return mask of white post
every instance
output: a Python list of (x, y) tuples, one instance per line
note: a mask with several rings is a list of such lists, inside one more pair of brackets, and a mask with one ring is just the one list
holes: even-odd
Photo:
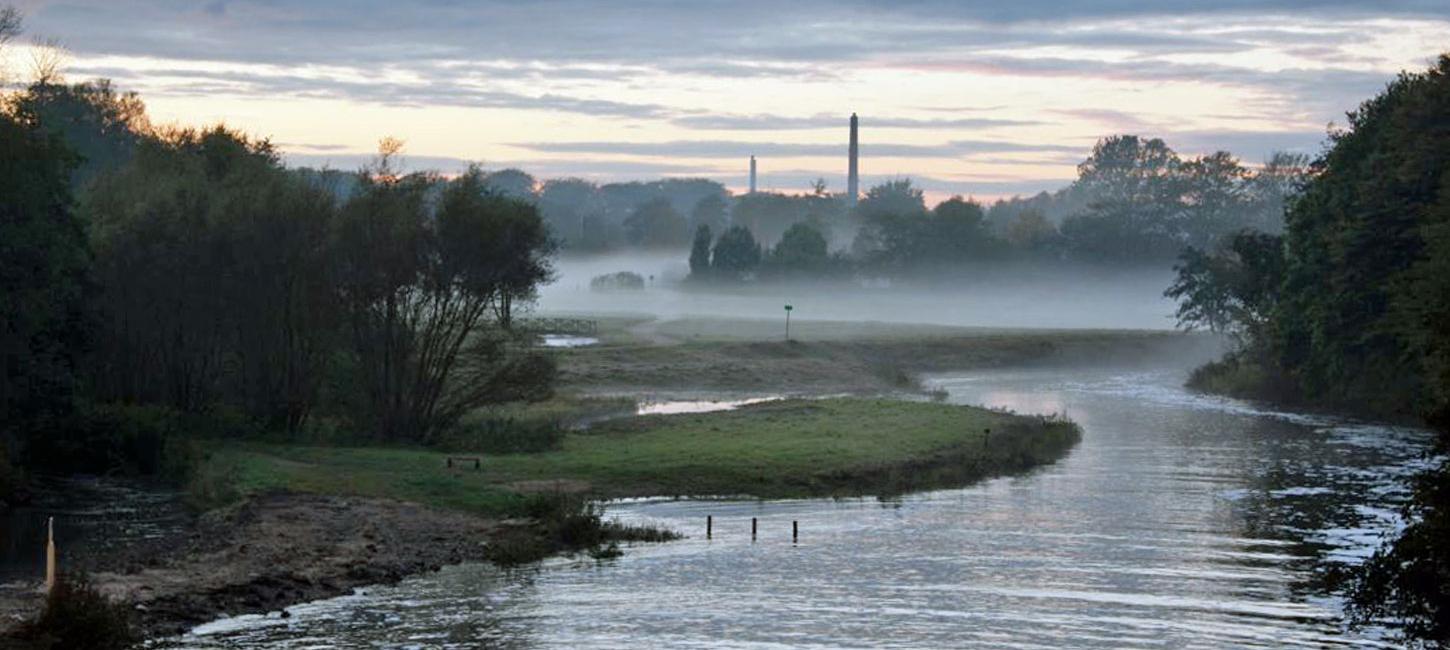
[(46, 549), (46, 577), (45, 584), (47, 595), (52, 591), (56, 580), (56, 548), (54, 538), (53, 528), (54, 518), (49, 516), (48, 521), (48, 539)]

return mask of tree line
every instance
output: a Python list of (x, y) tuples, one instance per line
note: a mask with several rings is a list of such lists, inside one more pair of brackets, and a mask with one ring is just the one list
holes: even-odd
[[(547, 396), (554, 374), (553, 362), (512, 326), (513, 315), (551, 275), (552, 237), (536, 206), (490, 187), (487, 174), (475, 167), (451, 179), (429, 172), (401, 173), (394, 162), (401, 143), (385, 140), (375, 164), (354, 174), (323, 174), (287, 169), (272, 144), (225, 128), (158, 128), (151, 125), (139, 99), (102, 83), (65, 84), (44, 79), (0, 97), (0, 454), (28, 465), (86, 472), (155, 465), (167, 442), (133, 420), (163, 420), (217, 435), (309, 435), (324, 429), (371, 441), (429, 444), (468, 411), (484, 403)], [(0, 487), (14, 486), (14, 474), (0, 461)]]
[(1258, 169), (1248, 168), (1226, 151), (1184, 160), (1161, 140), (1128, 135), (1103, 138), (1078, 168), (1079, 178), (1059, 192), (1001, 200), (989, 206), (958, 196), (927, 209), (923, 191), (907, 177), (871, 186), (852, 210), (818, 184), (814, 193), (793, 196), (757, 193), (735, 198), (729, 225), (697, 224), (690, 256), (691, 277), (718, 281), (767, 280), (779, 278), (858, 279), (865, 277), (901, 278), (1006, 263), (1168, 267), (1185, 248), (1209, 249), (1243, 229), (1274, 234), (1283, 230), (1283, 208), (1309, 175), (1307, 158), (1280, 152)]
[[(1248, 231), (1186, 251), (1177, 267), (1177, 279), (1167, 293), (1179, 300), (1179, 320), (1185, 327), (1201, 327), (1232, 334), (1240, 345), (1224, 359), (1196, 371), (1191, 383), (1206, 389), (1251, 397), (1263, 397), (1428, 423), (1441, 433), (1441, 447), (1450, 443), (1450, 56), (1443, 56), (1425, 73), (1405, 74), (1349, 115), (1348, 127), (1331, 134), (1331, 147), (1313, 163), (1304, 189), (1289, 205), (1282, 235)], [(1450, 644), (1450, 467), (1423, 476), (1407, 511), (1408, 525), (1395, 540), (1364, 565), (1352, 590), (1351, 610), (1361, 623), (1388, 617), (1403, 621), (1411, 638), (1438, 644)]]

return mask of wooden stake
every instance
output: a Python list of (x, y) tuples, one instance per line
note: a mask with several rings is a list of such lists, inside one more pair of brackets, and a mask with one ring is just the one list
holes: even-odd
[(792, 540), (793, 544), (798, 542), (798, 521), (794, 520), (792, 522)]
[(46, 549), (46, 574), (45, 587), (48, 595), (53, 589), (56, 581), (56, 548), (54, 540), (53, 527), (53, 517), (48, 517), (48, 537)]
[(713, 522), (711, 517), (713, 516), (707, 515), (707, 540), (712, 537), (712, 526)]
[(752, 541), (756, 540), (757, 532), (757, 519), (754, 517), (752, 517), (751, 524), (751, 531)]

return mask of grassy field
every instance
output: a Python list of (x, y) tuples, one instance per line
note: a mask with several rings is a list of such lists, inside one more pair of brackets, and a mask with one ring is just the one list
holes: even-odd
[(792, 324), (792, 342), (783, 341), (780, 323), (771, 321), (688, 318), (662, 321), (616, 319), (600, 321), (601, 345), (558, 351), (563, 390), (584, 394), (647, 394), (685, 396), (704, 394), (756, 394), (809, 395), (844, 393), (875, 394), (916, 389), (916, 376), (921, 373), (1054, 362), (1072, 363), (1145, 357), (1186, 346), (1216, 345), (1210, 338), (1165, 331), (1011, 330), (883, 323), (808, 321)]
[(1077, 441), (1077, 428), (1067, 423), (947, 404), (879, 399), (840, 398), (823, 400), (787, 400), (716, 413), (633, 417), (613, 420), (567, 436), (560, 450), (538, 453), (483, 456), (481, 469), (444, 467), (448, 454), (420, 449), (286, 446), (271, 444), (220, 444), (211, 449), (203, 474), (226, 479), (240, 495), (283, 489), (301, 492), (390, 497), (492, 515), (518, 514), (527, 493), (562, 489), (595, 497), (743, 495), (777, 497), (888, 494), (907, 490), (955, 485), (1056, 460)]

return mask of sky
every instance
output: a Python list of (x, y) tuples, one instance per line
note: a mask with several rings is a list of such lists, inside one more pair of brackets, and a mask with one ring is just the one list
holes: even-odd
[[(385, 135), (405, 141), (405, 165), (454, 172), (475, 161), (491, 169), (517, 166), (541, 178), (574, 176), (603, 181), (703, 176), (740, 191), (747, 184), (748, 156), (758, 156), (760, 189), (802, 193), (820, 176), (834, 192), (845, 189), (847, 117), (860, 114), (862, 184), (910, 176), (936, 200), (955, 193), (986, 200), (1062, 187), (1098, 138), (1120, 132), (1159, 137), (1187, 157), (1227, 149), (1254, 165), (1276, 150), (1318, 153), (1328, 127), (1403, 71), (1422, 69), (1450, 45), (1450, 0), (1377, 1), (1109, 0), (1099, 2), (902, 0), (891, 2), (797, 0), (705, 2), (507, 2), (352, 0), (9, 0), (25, 14), (27, 38), (51, 39), (69, 51), (66, 79), (112, 78), (121, 88), (140, 92), (155, 122), (200, 125), (221, 122), (274, 141), (291, 164), (353, 169), (366, 162)], [(30, 45), (10, 48), (10, 67), (23, 73)]]

